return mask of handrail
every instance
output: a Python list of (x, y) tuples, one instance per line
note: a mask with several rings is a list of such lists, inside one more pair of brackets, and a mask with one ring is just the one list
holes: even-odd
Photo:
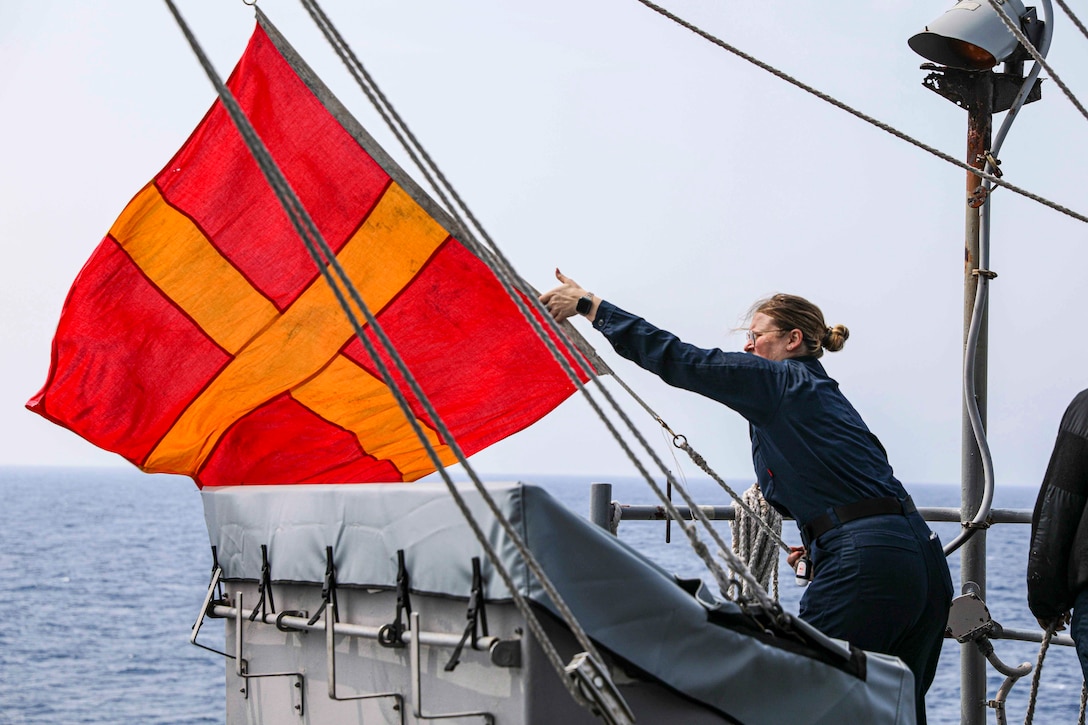
[[(666, 520), (667, 516), (663, 505), (620, 504), (618, 506), (621, 520), (643, 521)], [(1024, 509), (991, 509), (988, 521), (993, 524), (1000, 523), (1004, 524), (1009, 523), (1027, 524), (1031, 522), (1032, 511)], [(961, 509), (954, 507), (917, 507), (926, 521), (959, 523), (962, 519)], [(735, 507), (731, 505), (708, 505), (699, 507), (709, 520), (735, 520)], [(690, 507), (681, 507), (676, 508), (684, 518), (690, 520), (691, 514)], [(783, 520), (793, 520), (786, 515)]]

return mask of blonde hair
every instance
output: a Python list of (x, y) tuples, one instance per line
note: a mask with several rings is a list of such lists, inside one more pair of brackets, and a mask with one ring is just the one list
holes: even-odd
[(748, 319), (758, 313), (766, 314), (785, 330), (799, 329), (802, 333), (806, 356), (821, 357), (824, 351), (836, 352), (842, 349), (849, 336), (849, 329), (843, 325), (827, 326), (820, 308), (800, 296), (780, 293), (754, 303), (748, 314)]

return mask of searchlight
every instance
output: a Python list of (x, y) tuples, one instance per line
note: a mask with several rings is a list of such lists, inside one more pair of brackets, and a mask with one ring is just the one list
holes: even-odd
[[(913, 36), (908, 41), (908, 45), (921, 56), (941, 65), (964, 70), (986, 71), (1003, 62), (1015, 62), (1028, 54), (1000, 17), (999, 12), (988, 0), (962, 0), (927, 26), (924, 31)], [(995, 0), (1034, 44), (1042, 25), (1037, 19), (1034, 8), (1026, 8), (1020, 0)]]

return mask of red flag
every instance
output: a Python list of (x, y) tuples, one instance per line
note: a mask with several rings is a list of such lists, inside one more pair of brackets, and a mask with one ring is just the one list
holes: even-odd
[[(243, 483), (316, 483), (415, 480), (435, 469), (387, 388), (221, 104), (216, 102), (176, 156), (127, 206), (74, 282), (59, 321), (47, 383), (27, 407), (148, 471), (188, 474), (201, 486)], [(260, 26), (227, 83), (291, 185), (466, 456), (536, 422), (575, 389), (486, 265), (447, 231), (452, 223), (364, 133), (350, 134), (303, 81)], [(413, 410), (445, 464), (456, 459), (413, 397)]]

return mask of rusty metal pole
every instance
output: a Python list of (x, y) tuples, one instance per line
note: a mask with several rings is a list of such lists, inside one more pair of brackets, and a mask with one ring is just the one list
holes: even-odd
[[(963, 345), (966, 353), (967, 337), (976, 299), (980, 249), (981, 203), (986, 200), (978, 195), (983, 181), (975, 173), (967, 172), (967, 183), (963, 326)], [(975, 93), (968, 109), (967, 163), (977, 168), (983, 168), (985, 155), (991, 146), (994, 80), (992, 72), (977, 73), (977, 81), (973, 85)], [(983, 725), (986, 719), (987, 698), (986, 687), (986, 662), (977, 647), (965, 643), (961, 648), (961, 725)], [(961, 513), (964, 521), (970, 520), (979, 509), (984, 495), (984, 472), (980, 453), (967, 412), (967, 401), (963, 400), (962, 416), (961, 481)], [(961, 586), (972, 581), (978, 586), (981, 598), (986, 599), (986, 532), (984, 528), (975, 532), (961, 547)], [(983, 426), (986, 421), (988, 350), (988, 310), (983, 306), (974, 365), (975, 395)]]
[[(924, 86), (968, 111), (967, 163), (977, 170), (985, 167), (984, 155), (992, 150), (992, 114), (1011, 109), (1024, 81), (1021, 69), (1002, 73), (961, 70), (932, 64), (924, 64), (921, 69), (931, 71), (923, 81)], [(966, 346), (979, 283), (978, 275), (983, 217), (987, 212), (985, 192), (976, 173), (968, 172), (966, 183), (966, 216), (963, 330), (964, 362), (966, 366)], [(962, 403), (961, 454), (961, 516), (964, 521), (972, 520), (980, 509), (985, 493), (985, 474), (981, 454), (972, 429), (967, 403), (965, 398)], [(970, 644), (961, 646), (961, 725), (984, 725), (988, 701), (986, 694), (986, 661), (978, 649)], [(986, 529), (979, 529), (960, 546), (962, 586), (972, 581), (983, 600), (986, 592)], [(975, 398), (984, 430), (986, 421), (988, 353), (988, 316), (985, 301), (980, 312), (981, 318), (972, 371), (975, 384)], [(1024, 101), (1030, 103), (1041, 99), (1040, 85), (1037, 80)]]

